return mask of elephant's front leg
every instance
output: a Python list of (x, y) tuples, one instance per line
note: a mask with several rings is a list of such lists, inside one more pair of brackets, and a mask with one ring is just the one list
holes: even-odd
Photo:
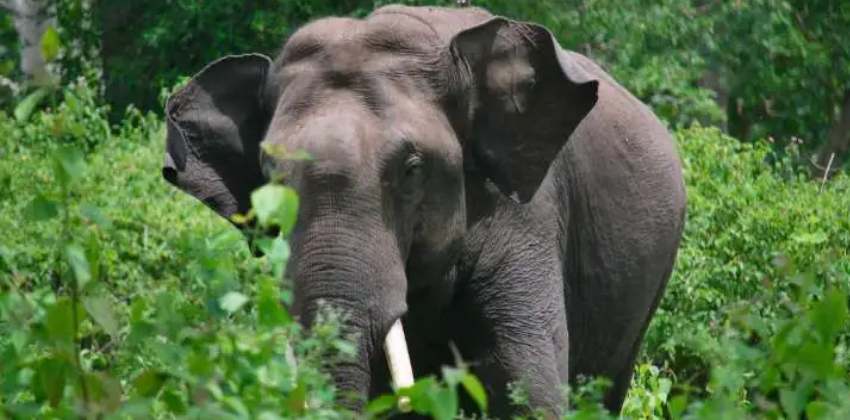
[(467, 347), (477, 349), (472, 368), (489, 390), (492, 414), (502, 417), (525, 409), (511, 405), (508, 385), (519, 387), (528, 397), (529, 408), (542, 410), (556, 417), (565, 402), (562, 391), (568, 380), (568, 337), (560, 265), (554, 260), (547, 246), (533, 244), (520, 247), (494, 249), (508, 249), (507, 254), (492, 258), (485, 256), (463, 289), (465, 311), (472, 321), (470, 328), (477, 331), (465, 331), (474, 342)]

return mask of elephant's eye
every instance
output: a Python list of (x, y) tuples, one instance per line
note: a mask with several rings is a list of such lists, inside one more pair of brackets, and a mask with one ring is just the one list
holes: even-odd
[(418, 154), (414, 154), (409, 156), (405, 162), (405, 176), (408, 178), (412, 178), (420, 176), (422, 172), (423, 160)]

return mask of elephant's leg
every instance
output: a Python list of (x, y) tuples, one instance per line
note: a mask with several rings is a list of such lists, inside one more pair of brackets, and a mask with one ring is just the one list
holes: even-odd
[(465, 330), (454, 335), (461, 338), (461, 350), (474, 349), (471, 364), (486, 385), (491, 399), (491, 412), (498, 416), (507, 416), (517, 409), (511, 406), (507, 386), (512, 383), (525, 388), (532, 409), (540, 409), (553, 415), (558, 415), (563, 404), (562, 389), (568, 378), (568, 339), (560, 264), (554, 256), (554, 249), (523, 233), (503, 233), (491, 235), (486, 250), (480, 256), (475, 271), (461, 288), (463, 313), (458, 318), (469, 322)]
[(673, 235), (662, 235), (666, 232), (661, 226), (654, 230), (659, 233), (645, 236), (640, 240), (622, 240), (611, 243), (588, 233), (595, 232), (609, 233), (603, 225), (593, 229), (577, 229), (579, 234), (571, 237), (570, 252), (564, 266), (565, 276), (568, 280), (565, 291), (570, 333), (570, 371), (573, 382), (577, 375), (609, 378), (612, 383), (604, 398), (605, 406), (613, 413), (619, 413), (629, 388), (635, 364), (645, 332), (661, 298), (672, 270), (679, 238)]
[[(494, 345), (485, 357), (479, 360), (473, 370), (487, 386), (490, 397), (490, 412), (500, 418), (506, 418), (512, 414), (530, 409), (543, 411), (552, 416), (557, 416), (560, 412), (564, 402), (562, 398), (562, 384), (558, 367), (558, 350), (550, 337), (542, 337), (546, 333), (541, 331), (540, 337), (518, 339), (514, 337), (496, 337)], [(512, 406), (509, 387), (519, 387), (528, 398), (529, 407)]]

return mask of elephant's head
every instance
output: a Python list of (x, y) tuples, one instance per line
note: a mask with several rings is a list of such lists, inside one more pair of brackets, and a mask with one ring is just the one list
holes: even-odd
[[(491, 181), (501, 192), (519, 202), (530, 201), (559, 150), (596, 101), (596, 82), (583, 79), (579, 70), (571, 67), (546, 28), (495, 17), (444, 40), (432, 27), (403, 14), (377, 15), (366, 21), (333, 18), (315, 21), (292, 35), (275, 61), (256, 54), (226, 57), (207, 66), (167, 102), (168, 137), (164, 176), (168, 181), (194, 196), (225, 217), (248, 211), (250, 193), (273, 175), (297, 190), (302, 206), (291, 238), (292, 254), (287, 275), (295, 281), (295, 311), (308, 326), (316, 314), (318, 302), (324, 301), (349, 313), (348, 328), (359, 333), (359, 360), (335, 367), (334, 376), (340, 388), (366, 395), (372, 386), (370, 373), (390, 326), (406, 312), (408, 292), (426, 288), (446, 275), (457, 260), (467, 227), (468, 194), (480, 194), (486, 182), (469, 182), (471, 170)], [(311, 160), (283, 160), (263, 150), (307, 151)]]

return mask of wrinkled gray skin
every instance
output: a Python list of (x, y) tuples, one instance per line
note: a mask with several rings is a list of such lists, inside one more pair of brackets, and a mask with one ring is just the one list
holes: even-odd
[[(393, 321), (402, 316), (416, 376), (438, 373), (441, 365), (454, 363), (449, 343), (453, 342), (489, 390), (492, 415), (509, 414), (505, 383), (523, 383), (533, 405), (557, 414), (561, 400), (559, 387), (579, 375), (604, 375), (614, 381), (605, 402), (612, 411), (620, 410), (642, 337), (670, 276), (683, 226), (685, 198), (680, 165), (671, 137), (653, 113), (586, 57), (560, 48), (545, 28), (493, 16), (478, 8), (452, 9), (388, 6), (361, 20), (330, 18), (312, 22), (293, 35), (273, 62), (260, 55), (229, 56), (208, 66), (169, 101), (165, 178), (226, 217), (249, 210), (249, 193), (276, 173), (299, 192), (303, 204), (291, 239), (292, 256), (287, 275), (295, 281), (295, 311), (306, 326), (313, 322), (320, 299), (349, 313), (348, 330), (359, 333), (359, 358), (331, 370), (338, 387), (355, 397), (344, 402), (357, 409), (366, 397), (390, 390), (382, 341)], [(281, 160), (259, 151), (260, 142), (310, 153), (312, 162)]]

